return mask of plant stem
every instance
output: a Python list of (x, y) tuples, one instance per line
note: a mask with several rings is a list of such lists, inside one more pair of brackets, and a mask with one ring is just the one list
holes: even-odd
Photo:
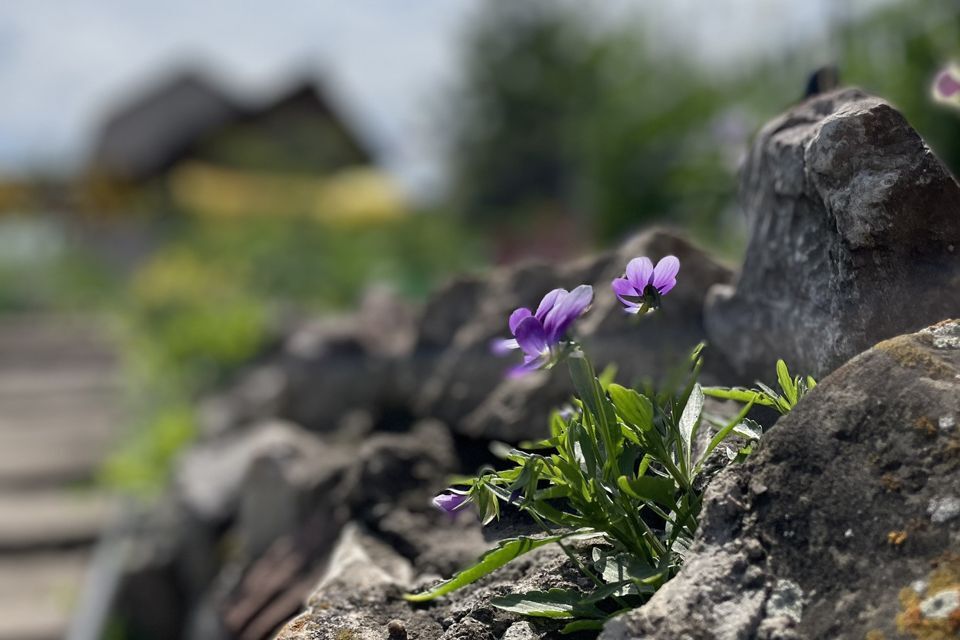
[[(599, 588), (604, 586), (603, 580), (585, 566), (575, 554), (560, 540), (556, 542), (581, 573), (586, 576)], [(541, 518), (533, 512), (529, 512), (531, 516), (545, 532), (549, 532)], [(613, 595), (612, 598), (622, 607), (627, 608), (628, 606), (619, 596)]]

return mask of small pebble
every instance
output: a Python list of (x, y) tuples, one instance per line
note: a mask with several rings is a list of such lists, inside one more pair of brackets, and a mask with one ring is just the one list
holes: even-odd
[(407, 634), (404, 623), (400, 620), (396, 619), (389, 622), (387, 626), (387, 631), (388, 631), (390, 640), (407, 640)]
[(854, 534), (852, 529), (847, 529), (844, 534), (845, 539), (846, 538), (851, 538), (855, 535)]
[(947, 415), (939, 418), (938, 423), (940, 430), (945, 431), (951, 430), (955, 426), (956, 422), (954, 416), (950, 415)]
[(930, 516), (932, 522), (939, 524), (944, 523), (960, 515), (960, 499), (953, 496), (948, 496), (941, 498), (934, 498), (930, 500), (927, 511)]

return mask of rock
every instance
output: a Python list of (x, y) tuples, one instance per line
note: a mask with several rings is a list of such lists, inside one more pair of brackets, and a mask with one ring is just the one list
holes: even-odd
[(960, 316), (960, 187), (902, 115), (887, 103), (851, 88), (813, 97), (768, 124), (758, 135), (741, 174), (741, 198), (751, 235), (741, 273), (735, 287), (716, 286), (707, 301), (706, 326), (710, 341), (726, 355), (745, 379), (768, 379), (777, 358), (784, 358), (793, 370), (821, 377), (879, 340), (912, 331), (946, 318)]
[(278, 415), (288, 391), (288, 378), (283, 368), (275, 362), (254, 367), (242, 374), (234, 385), (218, 393), (212, 394), (203, 399), (199, 407), (200, 431), (207, 439), (223, 435), (231, 431)]
[[(467, 319), (455, 333), (417, 393), (414, 403), (417, 414), (441, 419), (459, 433), (462, 419), (481, 403), (501, 381), (510, 364), (505, 359), (494, 356), (490, 350), (491, 341), (508, 333), (507, 320), (510, 313), (519, 306), (536, 306), (545, 293), (559, 286), (570, 288), (581, 282), (562, 280), (555, 269), (545, 263), (531, 262), (516, 267), (504, 268), (492, 273), (482, 296)], [(449, 305), (455, 300), (450, 295)]]
[(361, 445), (339, 491), (343, 501), (351, 506), (355, 513), (366, 511), (378, 513), (391, 509), (408, 507), (421, 510), (426, 509), (432, 495), (441, 489), (445, 477), (457, 469), (458, 462), (448, 428), (440, 422), (426, 420), (417, 423), (409, 433), (396, 434), (382, 433), (374, 435)]
[[(881, 342), (835, 371), (765, 435), (758, 453), (741, 466), (725, 469), (706, 491), (701, 529), (684, 568), (644, 606), (607, 624), (601, 640), (633, 638), (839, 638), (898, 637), (898, 625), (919, 630), (926, 623), (922, 603), (960, 581), (960, 518), (942, 517), (960, 487), (960, 432), (939, 429), (939, 418), (960, 416), (960, 342), (960, 321), (950, 320), (921, 331)], [(954, 578), (943, 578), (954, 562)]]
[(239, 490), (239, 507), (237, 516), (236, 531), (246, 554), (251, 557), (259, 557), (278, 538), (301, 527), (316, 510), (331, 512), (339, 506), (337, 490), (355, 457), (352, 447), (325, 442), (317, 438), (304, 438), (304, 445), (283, 455), (260, 455), (252, 459)]
[(415, 349), (418, 354), (434, 351), (443, 351), (449, 346), (460, 329), (474, 319), (487, 286), (486, 279), (475, 275), (465, 275), (450, 280), (441, 287), (430, 297), (422, 311), (418, 322)]
[(378, 540), (364, 533), (354, 524), (346, 528), (335, 546), (328, 568), (307, 603), (307, 611), (286, 624), (277, 636), (277, 640), (311, 639), (350, 640), (383, 640), (387, 635), (388, 624), (396, 627), (399, 622), (410, 638), (439, 638), (443, 628), (425, 611), (411, 611), (399, 596), (412, 580), (412, 568), (407, 561)]
[(407, 433), (377, 433), (359, 446), (333, 446), (324, 440), (324, 455), (307, 451), (302, 459), (266, 460), (253, 465), (245, 480), (244, 500), (235, 530), (247, 548), (223, 568), (213, 604), (229, 637), (257, 639), (264, 637), (297, 612), (330, 557), (331, 546), (348, 520), (378, 529), (381, 521), (397, 511), (428, 512), (438, 521), (429, 503), (433, 493), (441, 489), (446, 476), (458, 467), (449, 432), (439, 423), (424, 420)]
[(288, 390), (285, 403), (278, 412), (279, 416), (302, 425), (309, 430), (319, 432), (334, 432), (340, 418), (352, 410), (375, 407), (387, 384), (389, 370), (383, 359), (372, 357), (364, 341), (356, 317), (340, 317), (321, 320), (300, 327), (286, 342), (280, 363), (288, 377)]
[(513, 623), (502, 636), (501, 640), (537, 640), (540, 636), (530, 622), (524, 621)]
[(398, 508), (392, 510), (379, 520), (377, 527), (379, 535), (390, 542), (394, 548), (413, 561), (418, 571), (422, 573), (449, 576), (472, 563), (490, 547), (491, 543), (486, 540), (474, 514), (470, 511), (458, 512), (452, 517), (438, 511), (418, 512)]
[(241, 485), (255, 460), (267, 458), (282, 460), (300, 459), (317, 456), (338, 462), (342, 459), (338, 452), (331, 451), (314, 436), (292, 423), (274, 419), (256, 426), (246, 431), (207, 441), (188, 450), (179, 461), (174, 477), (175, 491), (187, 510), (205, 522), (221, 524), (234, 515), (239, 503)]
[[(712, 259), (702, 250), (680, 236), (662, 229), (654, 229), (629, 239), (616, 250), (588, 260), (576, 262), (560, 270), (565, 283), (591, 283), (595, 289), (594, 306), (574, 328), (598, 372), (611, 363), (618, 367), (617, 379), (622, 383), (631, 384), (645, 378), (659, 379), (688, 356), (693, 347), (706, 338), (702, 311), (707, 292), (713, 284), (730, 282), (732, 271)], [(518, 380), (499, 377), (487, 396), (477, 407), (456, 424), (459, 432), (472, 438), (511, 441), (540, 439), (546, 435), (550, 413), (567, 401), (573, 390), (566, 367), (561, 366), (550, 372), (530, 375)], [(661, 311), (639, 320), (626, 313), (610, 289), (610, 282), (621, 275), (631, 258), (646, 255), (655, 260), (670, 253), (681, 258), (681, 268), (677, 286), (668, 294)], [(729, 368), (721, 355), (711, 350), (704, 375), (705, 383), (719, 383)], [(505, 323), (506, 314), (499, 321)]]
[[(408, 638), (436, 638), (440, 640), (551, 640), (560, 638), (558, 631), (562, 624), (554, 621), (532, 623), (490, 605), (491, 597), (512, 593), (557, 588), (586, 587), (585, 581), (558, 547), (548, 546), (537, 550), (458, 591), (455, 596), (441, 599), (426, 606), (413, 607), (400, 598), (403, 591), (430, 586), (439, 576), (428, 574), (414, 575), (411, 565), (376, 537), (351, 524), (346, 528), (337, 545), (328, 569), (308, 599), (306, 612), (289, 622), (277, 637), (281, 640), (338, 639), (342, 637), (382, 639), (389, 637), (390, 626), (402, 626)], [(437, 523), (433, 529), (421, 532), (424, 537), (435, 537), (438, 531), (463, 531), (462, 525), (449, 521)], [(439, 546), (457, 541), (445, 533), (437, 538)], [(480, 529), (475, 519), (472, 528)], [(337, 636), (344, 633), (355, 635)]]
[(395, 291), (383, 285), (370, 287), (364, 294), (356, 316), (359, 335), (368, 352), (376, 357), (401, 357), (409, 354), (417, 337), (417, 312), (411, 303), (404, 299)]

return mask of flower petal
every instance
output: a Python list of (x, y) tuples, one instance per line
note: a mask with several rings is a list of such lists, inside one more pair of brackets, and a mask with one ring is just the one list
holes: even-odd
[(534, 315), (542, 323), (546, 316), (567, 293), (566, 289), (558, 288), (547, 293), (541, 301)]
[(516, 339), (521, 349), (529, 356), (537, 356), (548, 350), (547, 336), (539, 320), (532, 316), (524, 319), (518, 324), (516, 331)]
[(638, 291), (627, 278), (617, 278), (611, 282), (611, 287), (618, 298), (624, 305), (633, 304), (627, 297), (638, 297), (642, 296), (642, 292)]
[(657, 286), (658, 293), (662, 296), (669, 292), (675, 286), (677, 282), (675, 278), (671, 278), (670, 280)]
[(626, 277), (636, 289), (642, 293), (646, 286), (650, 283), (650, 279), (654, 271), (654, 267), (651, 260), (646, 257), (639, 257), (631, 260), (626, 267)]
[(661, 295), (666, 292), (661, 288), (673, 281), (668, 290), (675, 285), (675, 279), (680, 267), (680, 260), (675, 256), (669, 255), (662, 258), (657, 264), (654, 270), (651, 284), (660, 291)]
[(512, 350), (518, 349), (519, 345), (516, 339), (505, 339), (499, 338), (491, 341), (490, 346), (491, 351), (496, 355), (504, 355), (508, 353)]
[(522, 364), (512, 368), (507, 373), (507, 378), (519, 378), (538, 370), (544, 366), (548, 360), (547, 356), (527, 356)]
[(469, 500), (468, 496), (450, 493), (446, 493), (435, 496), (432, 501), (432, 504), (437, 508), (448, 513), (452, 513)]
[(531, 311), (528, 308), (522, 307), (515, 310), (509, 317), (508, 324), (511, 334), (516, 334), (516, 328), (523, 319), (532, 315)]
[(547, 316), (544, 321), (544, 329), (546, 333), (546, 338), (549, 344), (556, 344), (566, 332), (569, 327), (590, 305), (593, 299), (593, 290), (591, 285), (580, 285), (564, 296)]
[(960, 81), (951, 73), (952, 69), (946, 69), (937, 75), (934, 85), (934, 89), (935, 97), (941, 100), (952, 100), (960, 91)]

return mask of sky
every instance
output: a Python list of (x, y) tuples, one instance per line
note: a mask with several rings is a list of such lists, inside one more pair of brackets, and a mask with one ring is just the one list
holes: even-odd
[[(22, 173), (37, 169), (69, 171), (81, 164), (99, 124), (120, 100), (147, 88), (165, 74), (198, 66), (240, 96), (268, 95), (307, 75), (321, 79), (342, 111), (347, 112), (393, 174), (414, 194), (435, 191), (443, 181), (442, 132), (437, 131), (438, 106), (457, 83), (462, 34), (484, 2), (513, 0), (201, 0), (4, 0), (0, 11), (0, 173)], [(682, 40), (706, 64), (727, 65), (744, 56), (773, 51), (800, 40), (820, 37), (831, 20), (844, 13), (858, 12), (887, 0), (584, 0), (596, 4), (596, 18), (616, 22), (627, 12), (643, 20), (652, 33)]]

